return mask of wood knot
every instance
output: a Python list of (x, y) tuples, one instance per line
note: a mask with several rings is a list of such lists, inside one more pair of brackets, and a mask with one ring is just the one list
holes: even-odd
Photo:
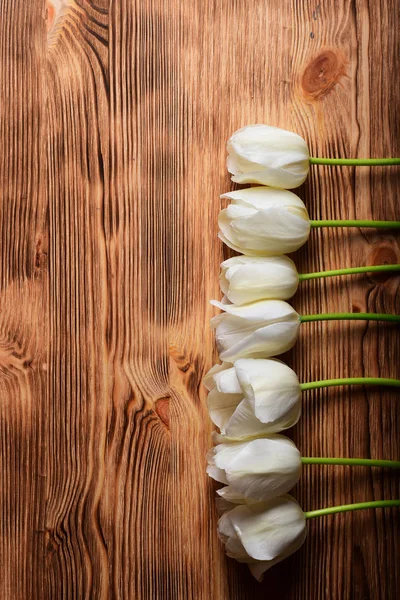
[[(369, 264), (374, 265), (383, 265), (398, 264), (399, 260), (397, 255), (393, 247), (389, 245), (381, 245), (374, 248), (370, 255)], [(376, 282), (383, 282), (387, 280), (396, 273), (390, 272), (380, 272), (375, 273), (371, 273), (369, 278)]]
[(164, 397), (159, 399), (156, 403), (155, 408), (157, 414), (161, 421), (168, 427), (170, 423), (170, 397)]
[(316, 100), (328, 94), (346, 73), (347, 59), (339, 50), (325, 50), (316, 56), (305, 69), (301, 78), (301, 86), (304, 94), (308, 99)]

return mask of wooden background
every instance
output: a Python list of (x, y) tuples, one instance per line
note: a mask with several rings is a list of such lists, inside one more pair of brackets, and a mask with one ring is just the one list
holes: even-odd
[[(245, 567), (227, 559), (217, 538), (213, 485), (205, 474), (205, 455), (211, 432), (201, 378), (217, 358), (208, 319), (215, 313), (207, 301), (218, 296), (218, 265), (227, 252), (216, 237), (220, 194), (232, 188), (225, 167), (225, 142), (234, 129), (257, 121), (294, 129), (307, 139), (314, 156), (400, 156), (398, 67), (400, 31), (399, 3), (394, 0), (247, 0), (57, 0), (0, 0), (0, 285), (0, 598), (7, 600), (124, 598), (158, 600), (212, 599), (389, 600), (400, 597), (400, 530), (398, 510), (348, 514), (311, 521), (307, 542), (296, 555), (268, 573), (263, 584), (255, 583)], [(354, 456), (395, 459), (400, 457), (400, 411), (396, 391), (358, 388), (306, 393), (303, 418), (292, 433), (303, 455)], [(298, 345), (286, 358), (304, 380), (363, 375), (400, 377), (398, 332), (390, 325), (347, 322), (303, 325)], [(400, 219), (400, 169), (313, 168), (307, 183), (298, 191), (313, 217)], [(339, 230), (312, 231), (310, 243), (295, 256), (300, 271), (400, 261), (399, 237), (388, 231)], [(302, 313), (333, 310), (399, 312), (400, 278), (393, 275), (356, 277), (304, 283), (293, 304)], [(305, 510), (346, 502), (399, 497), (399, 478), (392, 473), (376, 470), (308, 466), (295, 493)]]

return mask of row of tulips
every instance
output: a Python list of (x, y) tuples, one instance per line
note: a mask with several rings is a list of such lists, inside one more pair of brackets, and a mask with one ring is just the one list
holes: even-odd
[(253, 575), (260, 581), (266, 570), (298, 549), (305, 540), (307, 519), (337, 512), (400, 505), (400, 500), (368, 502), (304, 512), (295, 500), (287, 494), (299, 480), (303, 464), (337, 464), (400, 468), (400, 462), (349, 458), (302, 457), (293, 442), (279, 433), (296, 424), (301, 414), (302, 391), (329, 386), (362, 384), (400, 386), (400, 381), (382, 378), (346, 378), (300, 383), (296, 373), (285, 364), (274, 357), (292, 348), (296, 341), (301, 324), (309, 321), (341, 319), (366, 319), (399, 322), (400, 316), (365, 313), (332, 313), (300, 316), (286, 301), (295, 294), (300, 282), (316, 278), (366, 272), (400, 270), (400, 265), (356, 267), (317, 273), (299, 274), (293, 261), (284, 254), (299, 249), (307, 240), (313, 227), (332, 226), (400, 227), (400, 223), (385, 221), (311, 221), (302, 200), (287, 189), (301, 185), (307, 176), (310, 164), (399, 164), (399, 159), (336, 160), (311, 158), (305, 141), (296, 134), (263, 125), (245, 127), (235, 133), (228, 142), (228, 169), (236, 182), (263, 184), (257, 187), (235, 191), (222, 195), (232, 202), (219, 215), (220, 238), (231, 248), (243, 254), (221, 263), (220, 286), (225, 298), (211, 303), (224, 311), (210, 321), (215, 331), (221, 364), (213, 366), (203, 382), (209, 392), (208, 403), (210, 417), (219, 430), (214, 436), (215, 447), (209, 452), (207, 473), (225, 486), (218, 490), (218, 505), (222, 515), (217, 526), (228, 555), (248, 564)]

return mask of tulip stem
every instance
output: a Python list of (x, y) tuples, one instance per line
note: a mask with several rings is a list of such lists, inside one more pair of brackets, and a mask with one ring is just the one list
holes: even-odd
[(357, 158), (353, 159), (339, 158), (322, 158), (310, 157), (310, 164), (325, 165), (348, 166), (387, 166), (396, 165), (400, 164), (400, 158)]
[(310, 225), (312, 228), (323, 227), (353, 227), (378, 228), (388, 228), (395, 229), (400, 228), (400, 221), (390, 221), (368, 220), (310, 220)]
[(309, 322), (331, 320), (362, 320), (385, 321), (389, 322), (400, 323), (400, 315), (385, 314), (373, 313), (324, 313), (318, 314), (304, 315), (300, 316), (300, 323)]
[(309, 382), (299, 384), (302, 391), (303, 391), (327, 387), (349, 385), (375, 385), (396, 387), (400, 387), (400, 379), (395, 379), (376, 377), (355, 377), (353, 378), (343, 378), (331, 379)]
[(334, 506), (316, 510), (310, 511), (304, 513), (305, 518), (308, 519), (332, 514), (364, 509), (372, 509), (390, 507), (400, 507), (400, 500), (381, 500), (377, 501), (370, 501), (366, 502), (343, 505)]
[(345, 268), (341, 269), (299, 274), (299, 281), (302, 281), (320, 278), (324, 278), (333, 276), (348, 275), (361, 273), (376, 272), (392, 272), (400, 270), (400, 264), (388, 264), (384, 265), (365, 266)]
[(387, 460), (354, 458), (308, 457), (302, 457), (301, 460), (302, 464), (306, 464), (315, 465), (313, 464), (329, 465), (361, 466), (371, 467), (392, 468), (400, 468), (400, 461)]

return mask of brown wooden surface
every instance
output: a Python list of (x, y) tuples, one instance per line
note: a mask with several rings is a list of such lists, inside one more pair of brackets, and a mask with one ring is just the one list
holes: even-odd
[[(232, 188), (225, 169), (225, 141), (235, 129), (247, 123), (264, 122), (296, 130), (307, 139), (315, 156), (400, 156), (398, 63), (400, 32), (399, 5), (395, 0), (267, 1), (60, 0), (52, 5), (44, 0), (1, 0), (0, 5), (0, 285), (0, 597), (6, 600), (127, 598), (156, 600), (285, 598), (303, 600), (394, 599), (400, 597), (399, 515), (395, 510), (349, 514), (311, 521), (307, 542), (298, 554), (269, 573), (261, 585), (252, 580), (245, 567), (226, 559), (217, 538), (213, 486), (205, 475), (205, 455), (211, 432), (201, 378), (216, 358), (209, 320), (214, 311), (207, 300), (218, 295), (218, 267), (226, 251), (216, 237), (219, 194)], [(398, 394), (390, 390), (332, 390), (305, 395), (303, 418), (292, 433), (303, 454), (400, 458), (400, 415)], [(303, 380), (351, 375), (399, 376), (399, 336), (393, 326), (361, 323), (304, 324), (298, 344), (287, 358)], [(400, 170), (319, 168), (299, 192), (313, 217), (399, 219)], [(357, 277), (304, 283), (293, 304), (302, 313), (333, 310), (399, 312), (400, 279), (394, 275)], [(305, 510), (345, 502), (399, 497), (399, 477), (380, 470), (307, 467), (295, 493)], [(386, 232), (352, 230), (313, 231), (309, 244), (296, 255), (300, 271), (400, 260), (399, 237)]]

